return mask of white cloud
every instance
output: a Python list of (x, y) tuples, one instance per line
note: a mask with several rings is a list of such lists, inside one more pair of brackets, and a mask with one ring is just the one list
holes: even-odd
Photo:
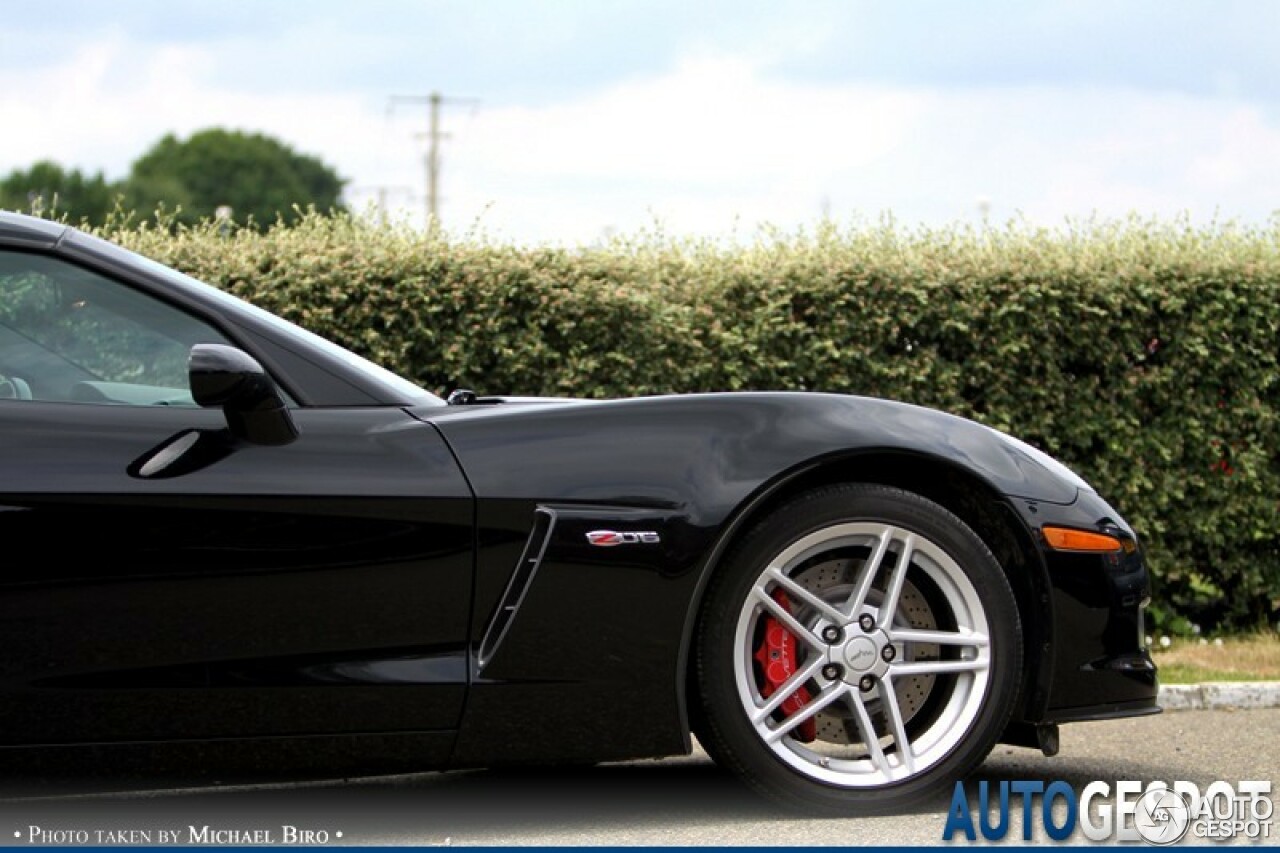
[(125, 176), (132, 161), (166, 133), (185, 135), (204, 127), (223, 126), (265, 132), (286, 140), (305, 153), (318, 153), (341, 170), (376, 171), (379, 160), (377, 127), (384, 115), (353, 95), (294, 95), (269, 91), (231, 90), (203, 83), (217, 58), (204, 48), (168, 46), (146, 51), (117, 33), (96, 41), (62, 62), (31, 71), (11, 68), (0, 71), (0, 115), (22, 131), (6, 133), (0, 156), (0, 167), (6, 171), (45, 158), (92, 171), (103, 170), (112, 178)]
[(534, 223), (559, 205), (594, 198), (602, 205), (577, 228), (579, 239), (590, 239), (604, 225), (634, 226), (657, 215), (684, 229), (725, 228), (735, 215), (771, 211), (770, 216), (812, 218), (824, 192), (844, 174), (869, 170), (890, 157), (922, 120), (925, 98), (917, 93), (860, 88), (842, 90), (800, 89), (765, 81), (746, 63), (728, 60), (691, 62), (660, 78), (627, 83), (576, 101), (543, 108), (483, 109), (473, 120), (462, 122), (449, 146), (449, 178), (453, 203), (465, 209), (494, 202), (486, 218), (500, 226), (518, 219)]
[(455, 135), (447, 173), (451, 210), (471, 212), (493, 203), (483, 218), (495, 231), (516, 236), (589, 241), (605, 226), (634, 228), (661, 217), (673, 231), (751, 235), (759, 222), (791, 227), (817, 219), (825, 199), (834, 218), (875, 218), (887, 210), (906, 223), (976, 219), (978, 197), (990, 198), (994, 221), (1019, 213), (1039, 223), (1058, 224), (1066, 217), (1149, 215), (1264, 219), (1280, 201), (1280, 129), (1256, 109), (1236, 102), (1120, 89), (1007, 88), (967, 90), (849, 86), (806, 87), (769, 80), (747, 63), (726, 60), (689, 63), (660, 78), (628, 83), (580, 100), (539, 109), (484, 110)]
[[(444, 111), (443, 217), (452, 229), (465, 230), (477, 220), (495, 235), (526, 241), (591, 242), (608, 229), (631, 230), (661, 220), (671, 232), (751, 236), (762, 221), (788, 228), (814, 221), (828, 200), (833, 218), (874, 217), (888, 209), (905, 222), (975, 218), (977, 197), (989, 197), (994, 221), (1021, 211), (1035, 222), (1058, 223), (1066, 216), (1145, 214), (1264, 218), (1280, 204), (1280, 126), (1259, 107), (1228, 98), (1154, 94), (1133, 89), (1040, 87), (968, 89), (839, 84), (803, 85), (778, 78), (756, 61), (703, 55), (656, 76), (628, 80), (546, 106), (449, 106)], [(392, 203), (417, 215), (421, 209), (424, 108), (385, 113), (388, 91), (293, 95), (272, 89), (269, 67), (256, 91), (214, 83), (224, 57), (211, 48), (173, 47), (145, 51), (118, 32), (42, 69), (0, 69), (0, 115), (7, 131), (0, 147), (0, 172), (46, 157), (119, 177), (144, 149), (166, 132), (185, 134), (211, 124), (264, 131), (322, 158), (351, 180), (350, 195), (358, 204), (374, 198), (381, 186)]]
[(1213, 129), (1217, 138), (1214, 146), (1192, 158), (1187, 171), (1188, 182), (1201, 191), (1226, 194), (1257, 185), (1269, 193), (1276, 207), (1280, 209), (1280, 157), (1280, 127), (1267, 124), (1259, 110), (1252, 108), (1238, 108), (1227, 113)]

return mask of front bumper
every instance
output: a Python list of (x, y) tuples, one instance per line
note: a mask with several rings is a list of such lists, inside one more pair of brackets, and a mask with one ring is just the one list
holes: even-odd
[[(1051, 723), (1103, 719), (1157, 713), (1157, 669), (1146, 648), (1143, 612), (1150, 599), (1150, 582), (1142, 552), (1132, 531), (1115, 510), (1093, 491), (1082, 491), (1071, 506), (1040, 504), (1023, 515), (1031, 525), (1047, 571), (1052, 628), (1041, 664), (1052, 668), (1049, 679), (1038, 679), (1048, 693), (1035, 722)], [(1051, 549), (1039, 534), (1040, 526), (1055, 525), (1109, 533), (1133, 543), (1133, 548), (1111, 553), (1071, 553)]]

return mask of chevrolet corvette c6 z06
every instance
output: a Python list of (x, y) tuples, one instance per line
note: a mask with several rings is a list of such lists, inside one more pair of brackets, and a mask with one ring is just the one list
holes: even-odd
[(1039, 450), (972, 421), (897, 402), (824, 393), (708, 393), (604, 401), (435, 395), (273, 315), (109, 243), (56, 223), (0, 213), (0, 536), (10, 544), (0, 597), (0, 745), (9, 750), (90, 747), (103, 752), (236, 744), (312, 754), (368, 771), (612, 760), (688, 752), (694, 733), (714, 758), (766, 794), (791, 806), (832, 815), (903, 808), (972, 771), (998, 741), (1056, 750), (1058, 724), (1156, 712), (1156, 673), (1141, 636), (1149, 580), (1135, 532), (1086, 482)]

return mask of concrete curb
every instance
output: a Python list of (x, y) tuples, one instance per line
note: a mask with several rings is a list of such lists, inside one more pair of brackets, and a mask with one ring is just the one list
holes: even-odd
[(1188, 685), (1160, 685), (1157, 703), (1166, 711), (1186, 710), (1275, 708), (1280, 707), (1280, 681), (1262, 681), (1258, 682), (1212, 682)]

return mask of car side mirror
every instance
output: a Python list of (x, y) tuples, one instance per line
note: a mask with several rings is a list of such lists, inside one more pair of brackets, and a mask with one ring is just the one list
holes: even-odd
[(188, 363), (189, 382), (194, 402), (203, 407), (222, 407), (229, 430), (235, 436), (251, 443), (263, 445), (286, 445), (297, 439), (298, 429), (277, 387), (260, 363), (246, 352), (231, 346), (216, 344), (198, 344), (192, 347)]

